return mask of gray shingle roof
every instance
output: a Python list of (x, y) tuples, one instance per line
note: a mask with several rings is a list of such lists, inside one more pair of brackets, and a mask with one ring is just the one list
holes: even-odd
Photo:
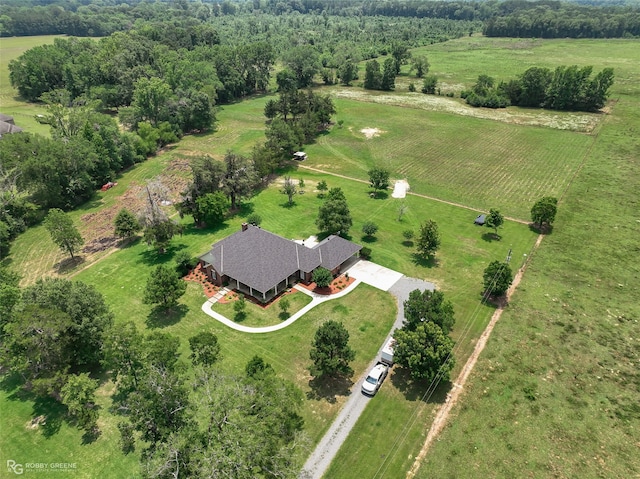
[(11, 123), (6, 122), (4, 121), (0, 121), (0, 136), (1, 134), (12, 133), (16, 133), (21, 132), (24, 130), (23, 129)]
[(332, 270), (341, 264), (361, 249), (362, 247), (339, 236), (331, 235), (317, 245), (313, 248), (319, 250), (321, 257), (321, 266), (327, 269)]
[(212, 250), (199, 258), (212, 265), (218, 273), (239, 281), (261, 293), (265, 293), (298, 271), (309, 272), (321, 265), (329, 269), (334, 269), (360, 250), (361, 246), (336, 236), (330, 236), (312, 249), (257, 227), (248, 224), (247, 230), (236, 232), (213, 245)]

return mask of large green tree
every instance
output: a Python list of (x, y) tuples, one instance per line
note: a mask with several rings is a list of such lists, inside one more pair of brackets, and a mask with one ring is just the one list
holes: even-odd
[(49, 278), (39, 281), (23, 290), (23, 303), (44, 308), (55, 308), (69, 315), (73, 323), (70, 339), (72, 347), (69, 359), (74, 366), (97, 364), (102, 359), (101, 352), (102, 341), (106, 332), (113, 323), (113, 315), (103, 296), (94, 286), (78, 281), (72, 281), (62, 278)]
[(332, 188), (329, 192), (326, 199), (320, 207), (318, 216), (316, 223), (320, 231), (324, 231), (334, 234), (347, 235), (349, 230), (352, 225), (352, 218), (344, 194), (340, 188)]
[(310, 353), (310, 359), (314, 362), (310, 368), (311, 374), (317, 377), (320, 376), (352, 375), (353, 371), (349, 364), (355, 357), (355, 352), (349, 345), (349, 333), (342, 323), (332, 320), (328, 320), (319, 327), (315, 334)]
[(115, 229), (114, 232), (116, 236), (122, 239), (129, 239), (136, 235), (142, 228), (139, 221), (130, 211), (123, 207), (118, 213), (114, 221), (114, 225)]
[(68, 215), (58, 208), (52, 208), (45, 219), (44, 224), (50, 234), (53, 241), (60, 249), (70, 254), (72, 260), (75, 256), (74, 255), (83, 244), (84, 241), (81, 235), (73, 223), (73, 221)]
[(427, 220), (425, 223), (421, 224), (416, 246), (419, 255), (424, 258), (429, 258), (433, 256), (439, 247), (441, 242), (440, 235), (436, 222), (432, 220)]
[(200, 225), (205, 224), (210, 227), (214, 227), (223, 223), (229, 210), (229, 202), (227, 196), (220, 191), (213, 193), (208, 193), (197, 198), (194, 211), (193, 212), (194, 221)]
[(452, 303), (444, 298), (444, 292), (437, 290), (432, 291), (427, 289), (423, 291), (417, 289), (410, 292), (409, 297), (403, 304), (404, 310), (405, 321), (403, 325), (403, 329), (411, 331), (415, 330), (420, 323), (425, 322), (431, 322), (441, 327), (445, 334), (449, 334), (455, 323), (454, 311)]
[(389, 186), (389, 178), (390, 174), (389, 171), (383, 168), (379, 168), (375, 167), (368, 171), (368, 174), (371, 188), (373, 188), (375, 195), (379, 191), (385, 191)]
[(538, 228), (543, 228), (545, 225), (550, 227), (555, 219), (557, 211), (557, 198), (553, 197), (543, 197), (535, 203), (531, 209), (531, 218), (533, 222)]
[(61, 397), (62, 403), (68, 408), (68, 413), (77, 423), (80, 428), (90, 431), (97, 427), (98, 411), (98, 407), (96, 403), (95, 393), (98, 387), (98, 381), (90, 378), (88, 373), (71, 374), (66, 383), (61, 390)]
[(483, 283), (485, 294), (493, 296), (503, 296), (507, 291), (513, 280), (513, 273), (508, 263), (495, 260), (491, 262), (485, 269), (483, 275)]
[(435, 380), (446, 382), (455, 363), (452, 353), (454, 343), (452, 339), (446, 335), (438, 325), (429, 321), (418, 323), (415, 330), (400, 329), (395, 331), (394, 360), (401, 366), (407, 368), (414, 379), (421, 379), (431, 382)]
[[(264, 370), (245, 377), (224, 375), (214, 369), (199, 369), (196, 375), (192, 394), (188, 406), (172, 401), (173, 411), (185, 407), (186, 415), (199, 419), (172, 426), (171, 432), (144, 455), (144, 465), (145, 477), (163, 477), (168, 474), (172, 477), (232, 477), (237, 479), (274, 478), (293, 479), (298, 477), (301, 466), (302, 451), (308, 442), (301, 430), (303, 422), (298, 413), (302, 403), (302, 393), (291, 384)], [(168, 431), (168, 424), (158, 424)]]
[(380, 70), (380, 63), (374, 59), (367, 62), (365, 67), (365, 71), (364, 88), (369, 89), (377, 90), (381, 89), (382, 79), (382, 74)]
[(138, 387), (138, 381), (141, 376), (144, 364), (144, 356), (143, 337), (132, 321), (116, 323), (106, 332), (102, 348), (104, 356), (103, 363), (106, 368), (111, 372), (114, 380), (118, 380), (120, 390), (126, 390)]
[(199, 365), (210, 366), (220, 359), (221, 355), (221, 348), (217, 337), (214, 333), (203, 331), (189, 338), (189, 346), (191, 351), (190, 358), (194, 365)]
[(382, 75), (380, 86), (380, 89), (386, 91), (394, 90), (395, 86), (396, 68), (394, 59), (388, 58), (384, 61)]
[(224, 158), (226, 170), (224, 177), (222, 181), (224, 190), (228, 196), (231, 202), (231, 209), (235, 211), (237, 208), (237, 201), (242, 198), (248, 196), (252, 193), (257, 181), (257, 177), (253, 165), (248, 158), (228, 151)]
[(149, 278), (145, 288), (143, 300), (145, 304), (161, 304), (165, 309), (169, 309), (177, 305), (179, 299), (186, 291), (187, 286), (186, 282), (182, 280), (174, 269), (164, 265), (158, 265)]
[(36, 305), (27, 305), (20, 311), (14, 314), (10, 321), (4, 325), (3, 344), (3, 353), (0, 357), (0, 364), (7, 370), (20, 375), (24, 382), (24, 387), (33, 390), (36, 394), (44, 396), (49, 395), (57, 396), (60, 390), (65, 383), (70, 366), (70, 356), (72, 358), (73, 322), (70, 316), (59, 309), (47, 308)]

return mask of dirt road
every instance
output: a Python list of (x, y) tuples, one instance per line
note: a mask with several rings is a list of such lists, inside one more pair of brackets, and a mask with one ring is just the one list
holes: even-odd
[[(497, 308), (487, 326), (476, 344), (474, 350), (456, 380), (447, 400), (439, 409), (428, 433), (424, 443), (411, 468), (406, 475), (407, 479), (413, 479), (433, 442), (445, 426), (449, 414), (457, 402), (466, 382), (489, 338), (505, 307), (522, 278), (531, 255), (516, 274), (513, 282), (506, 295), (506, 301)], [(536, 250), (540, 244), (544, 236), (539, 234), (532, 251)]]

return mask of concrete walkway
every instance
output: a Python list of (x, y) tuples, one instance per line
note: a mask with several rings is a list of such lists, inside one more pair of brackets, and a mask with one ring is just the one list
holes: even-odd
[(329, 295), (321, 295), (308, 290), (298, 285), (293, 286), (295, 289), (312, 297), (312, 301), (285, 321), (279, 324), (265, 327), (250, 327), (239, 324), (212, 310), (212, 305), (220, 299), (215, 296), (206, 301), (202, 306), (202, 311), (223, 324), (235, 330), (247, 333), (267, 333), (279, 330), (285, 328), (290, 325), (317, 305), (330, 300), (341, 298), (356, 288), (361, 281), (354, 277), (354, 282), (340, 292)]

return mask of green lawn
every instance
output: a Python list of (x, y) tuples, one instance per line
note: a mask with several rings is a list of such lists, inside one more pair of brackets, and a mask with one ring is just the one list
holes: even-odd
[[(212, 305), (213, 310), (238, 323), (250, 327), (265, 327), (280, 324), (305, 306), (310, 303), (312, 299), (310, 296), (298, 291), (293, 290), (291, 294), (287, 294), (279, 297), (274, 301), (268, 304), (266, 307), (251, 301), (246, 301), (246, 307), (245, 314), (239, 317), (234, 309), (235, 301), (224, 303), (219, 302)], [(279, 307), (282, 298), (286, 298), (289, 302), (290, 306), (285, 314)]]

